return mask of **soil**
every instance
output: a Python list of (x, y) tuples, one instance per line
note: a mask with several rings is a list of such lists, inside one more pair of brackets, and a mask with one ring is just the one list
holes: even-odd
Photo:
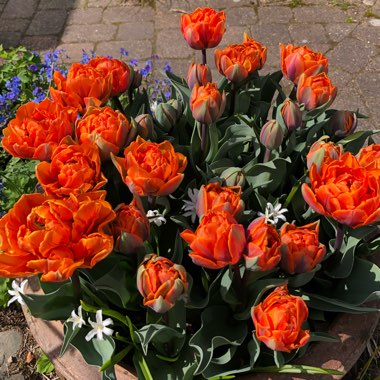
[(8, 374), (11, 375), (21, 373), (26, 380), (62, 380), (54, 371), (48, 374), (41, 374), (36, 372), (36, 362), (42, 352), (36, 343), (28, 328), (26, 321), (20, 307), (15, 304), (11, 304), (10, 307), (4, 309), (0, 309), (0, 331), (3, 331), (15, 328), (21, 332), (23, 336), (23, 345), (17, 355), (8, 360)]

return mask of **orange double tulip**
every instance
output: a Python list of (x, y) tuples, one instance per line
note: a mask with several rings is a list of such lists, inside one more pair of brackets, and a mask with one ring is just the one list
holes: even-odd
[(198, 227), (194, 233), (190, 230), (185, 230), (181, 233), (181, 237), (189, 244), (191, 251), (189, 255), (195, 264), (212, 269), (219, 269), (229, 265), (235, 265), (241, 258), (246, 245), (246, 241), (244, 227), (235, 220), (233, 216), (226, 212), (222, 211), (209, 211), (202, 219)]
[(302, 186), (302, 193), (305, 200), (313, 210), (320, 214), (328, 216), (340, 223), (355, 228), (378, 222), (380, 219), (380, 184), (378, 178), (369, 170), (360, 165), (358, 161), (351, 153), (347, 152), (342, 155), (339, 159), (328, 162), (322, 165), (319, 172), (316, 165), (312, 165), (309, 172), (310, 182), (310, 186), (305, 183)]
[(170, 194), (176, 190), (182, 181), (184, 177), (183, 173), (187, 164), (187, 158), (183, 154), (174, 151), (174, 147), (169, 141), (165, 141), (159, 144), (146, 141), (142, 138), (138, 136), (136, 141), (132, 142), (124, 151), (124, 158), (118, 157), (111, 154), (111, 157), (123, 180), (133, 194), (137, 194), (141, 196), (162, 196)]
[(95, 192), (81, 195), (77, 197), (71, 194), (69, 198), (57, 199), (52, 199), (40, 193), (23, 195), (15, 205), (0, 221), (0, 239), (2, 243), (0, 255), (0, 277), (23, 277), (42, 273), (41, 281), (60, 282), (68, 279), (77, 268), (91, 268), (97, 263), (106, 257), (113, 250), (113, 237), (106, 233), (106, 227), (116, 216), (110, 204), (104, 200), (105, 192)]
[(59, 145), (54, 151), (50, 162), (41, 162), (36, 167), (36, 176), (45, 193), (55, 198), (69, 197), (72, 194), (76, 195), (97, 190), (106, 184), (107, 180), (101, 171), (101, 163), (98, 148), (94, 145), (89, 143), (80, 145), (76, 144), (69, 137)]
[(308, 319), (308, 309), (306, 304), (301, 297), (295, 296), (289, 294), (286, 287), (278, 287), (258, 305), (252, 308), (252, 317), (256, 332), (257, 339), (265, 343), (266, 346), (275, 351), (290, 352), (307, 344), (310, 339), (310, 335), (309, 330), (302, 330), (302, 324)]
[(13, 156), (27, 159), (44, 160), (50, 160), (54, 150), (65, 136), (72, 136), (74, 124), (77, 116), (77, 111), (73, 108), (63, 106), (46, 98), (40, 103), (29, 102), (19, 107), (14, 118), (9, 122), (7, 127), (3, 131), (4, 136), (2, 143), (4, 149)]

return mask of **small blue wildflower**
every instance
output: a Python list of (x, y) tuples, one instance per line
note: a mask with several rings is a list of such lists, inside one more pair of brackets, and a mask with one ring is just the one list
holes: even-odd
[(28, 70), (32, 72), (33, 73), (37, 71), (38, 70), (38, 66), (36, 64), (32, 64), (28, 66)]
[(164, 70), (170, 73), (172, 72), (172, 70), (171, 66), (169, 62), (166, 62), (164, 66)]
[(120, 53), (123, 57), (124, 54), (124, 56), (128, 56), (129, 55), (128, 51), (123, 48), (120, 48)]
[(82, 58), (80, 62), (80, 63), (85, 64), (87, 64), (88, 63), (90, 59), (88, 54), (83, 48), (82, 50)]
[(131, 65), (136, 66), (138, 65), (138, 60), (136, 59), (131, 59), (130, 62)]

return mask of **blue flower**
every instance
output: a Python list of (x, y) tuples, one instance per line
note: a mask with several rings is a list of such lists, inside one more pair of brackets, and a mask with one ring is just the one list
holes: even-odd
[(123, 48), (120, 48), (120, 53), (123, 57), (123, 55), (128, 56), (129, 55), (128, 51)]
[(36, 64), (32, 64), (28, 66), (28, 70), (32, 72), (33, 73), (37, 71), (38, 70), (38, 66)]
[(131, 65), (136, 66), (138, 65), (138, 60), (136, 59), (131, 59), (130, 62)]

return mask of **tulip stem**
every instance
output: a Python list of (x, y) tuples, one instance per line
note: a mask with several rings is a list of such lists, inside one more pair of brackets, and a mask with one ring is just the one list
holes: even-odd
[(121, 103), (119, 98), (117, 96), (113, 96), (115, 97), (112, 97), (112, 102), (113, 100), (114, 105), (118, 110), (124, 114), (124, 109)]
[(156, 196), (148, 196), (148, 202), (149, 208), (150, 210), (154, 210), (155, 206), (156, 206), (156, 202), (157, 198)]
[(263, 162), (265, 163), (269, 161), (270, 159), (271, 154), (271, 150), (267, 148), (266, 148)]
[(202, 123), (201, 128), (201, 149), (203, 156), (203, 158), (205, 158), (206, 148), (207, 148), (208, 132), (208, 126), (206, 123)]
[(80, 304), (80, 300), (82, 295), (82, 291), (80, 281), (79, 276), (77, 272), (74, 272), (71, 277), (71, 281), (73, 285), (74, 289), (74, 294), (76, 301), (77, 299), (78, 304)]
[(343, 242), (344, 232), (344, 226), (339, 223), (337, 227), (335, 243), (334, 244), (334, 250), (335, 252), (339, 251), (341, 247)]
[(232, 83), (231, 86), (231, 90), (230, 94), (231, 94), (230, 113), (230, 116), (233, 116), (235, 112), (236, 95), (237, 91), (236, 87), (234, 83)]
[(202, 49), (202, 64), (205, 65), (207, 64), (207, 58), (206, 49)]
[(133, 89), (131, 86), (128, 90), (128, 99), (129, 105), (131, 105), (133, 101)]
[(245, 288), (243, 282), (243, 280), (240, 273), (240, 269), (238, 264), (234, 264), (236, 265), (232, 265), (232, 269), (234, 274), (234, 278), (236, 286), (236, 290), (238, 295), (242, 296), (242, 299), (245, 299)]

